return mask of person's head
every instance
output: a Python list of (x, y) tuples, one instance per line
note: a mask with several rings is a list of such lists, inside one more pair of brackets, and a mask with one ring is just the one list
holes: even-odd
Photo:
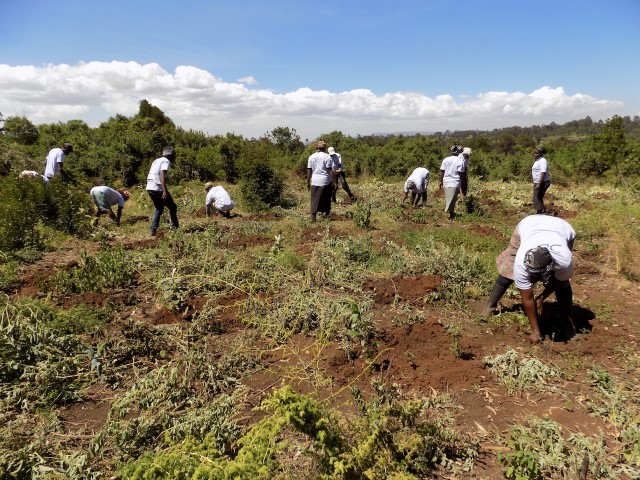
[(553, 259), (549, 251), (546, 247), (539, 246), (528, 250), (525, 254), (524, 262), (525, 268), (532, 281), (542, 281), (545, 285), (551, 280), (553, 263)]
[(329, 147), (327, 151), (327, 152), (329, 155), (333, 155), (337, 153), (336, 152), (334, 148), (335, 147)]
[(165, 146), (163, 149), (162, 153), (163, 157), (164, 157), (170, 160), (175, 160), (175, 149), (171, 146)]
[(214, 187), (214, 183), (212, 182), (206, 182), (204, 186), (205, 193), (206, 192), (207, 192), (212, 188)]
[(471, 155), (472, 151), (472, 149), (468, 147), (464, 147), (462, 151), (462, 154), (467, 158)]
[(544, 156), (546, 153), (546, 148), (544, 147), (540, 146), (535, 148), (534, 153), (535, 157), (538, 158)]
[(118, 189), (117, 192), (121, 194), (124, 199), (124, 201), (126, 201), (128, 200), (130, 196), (130, 192), (127, 191), (123, 189)]
[(459, 155), (462, 151), (462, 147), (456, 144), (454, 144), (450, 149), (451, 155)]
[(325, 141), (321, 140), (317, 142), (316, 146), (317, 150), (324, 152), (325, 152), (327, 148), (327, 144)]
[(73, 152), (73, 147), (71, 143), (64, 143), (61, 149), (65, 155), (71, 154), (69, 153)]

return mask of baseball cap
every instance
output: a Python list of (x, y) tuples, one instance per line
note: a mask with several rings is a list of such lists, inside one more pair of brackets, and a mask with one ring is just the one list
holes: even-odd
[(328, 150), (328, 154), (332, 155), (336, 153), (334, 147), (329, 147)]
[(214, 187), (214, 183), (212, 182), (206, 182), (204, 186), (205, 191), (210, 189)]
[(464, 147), (462, 151), (463, 154), (469, 154), (469, 156), (472, 152), (472, 149), (468, 147)]

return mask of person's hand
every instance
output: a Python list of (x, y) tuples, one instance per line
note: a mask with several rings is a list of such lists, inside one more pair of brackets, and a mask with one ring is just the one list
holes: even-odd
[(162, 194), (162, 197), (160, 198), (165, 199), (168, 197), (168, 193), (165, 189)]
[(530, 344), (534, 345), (538, 343), (542, 342), (542, 336), (537, 332), (532, 332), (531, 334), (527, 336), (527, 340), (528, 340)]

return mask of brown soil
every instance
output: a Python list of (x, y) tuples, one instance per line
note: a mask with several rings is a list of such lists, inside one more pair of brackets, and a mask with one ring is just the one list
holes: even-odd
[[(566, 358), (578, 357), (584, 365), (598, 365), (620, 372), (620, 347), (636, 348), (640, 336), (638, 286), (625, 281), (609, 269), (605, 251), (581, 250), (579, 243), (575, 255), (575, 274), (572, 280), (577, 327), (586, 333), (569, 342), (547, 340), (541, 345), (531, 346), (526, 342), (524, 329), (515, 324), (505, 329), (494, 322), (479, 322), (469, 306), (450, 307), (427, 301), (430, 293), (437, 293), (441, 287), (441, 278), (430, 275), (364, 278), (362, 282), (363, 292), (371, 294), (374, 303), (373, 316), (376, 332), (372, 350), (354, 344), (348, 352), (338, 344), (320, 345), (312, 338), (301, 334), (293, 336), (287, 344), (263, 352), (261, 358), (264, 368), (243, 380), (248, 389), (248, 404), (258, 405), (273, 387), (287, 382), (340, 408), (349, 408), (350, 388), (357, 385), (370, 396), (372, 379), (397, 385), (406, 396), (449, 392), (459, 407), (455, 413), (455, 422), (460, 431), (485, 440), (488, 432), (505, 432), (513, 423), (523, 423), (529, 414), (554, 419), (570, 431), (588, 434), (608, 430), (601, 420), (590, 414), (585, 396), (589, 384), (586, 370), (571, 371), (557, 393), (528, 393), (521, 396), (510, 395), (485, 368), (482, 358), (514, 348), (523, 354), (544, 357), (548, 364), (570, 366)], [(73, 305), (106, 306), (111, 302), (122, 306), (121, 317), (140, 320), (150, 325), (190, 324), (212, 301), (217, 310), (207, 321), (217, 331), (208, 339), (210, 350), (224, 354), (232, 340), (246, 330), (239, 318), (245, 294), (237, 289), (213, 300), (205, 295), (190, 298), (180, 313), (145, 300), (145, 293), (132, 290), (58, 298), (55, 302), (66, 308)], [(58, 413), (68, 434), (94, 433), (102, 427), (115, 392), (93, 387), (85, 395), (85, 401), (62, 408)], [(36, 296), (39, 290), (38, 282), (51, 276), (58, 269), (76, 267), (80, 252), (100, 248), (96, 243), (74, 241), (26, 268), (14, 297)], [(337, 223), (320, 221), (302, 231), (295, 250), (307, 258), (327, 233), (332, 237), (347, 234)], [(266, 236), (237, 234), (228, 226), (223, 226), (227, 248), (239, 250), (272, 243), (273, 239)], [(473, 478), (501, 478), (502, 470), (495, 460), (495, 453), (488, 444), (476, 464)], [(513, 215), (489, 192), (483, 192), (480, 204), (494, 214)], [(494, 228), (478, 224), (459, 225), (477, 234), (508, 242), (508, 238)], [(157, 238), (120, 240), (126, 249), (152, 248), (159, 242)], [(546, 302), (543, 324), (549, 328), (557, 313), (553, 297)], [(501, 313), (522, 309), (519, 300), (504, 298), (501, 303)], [(410, 307), (422, 312), (422, 320), (409, 323), (401, 307)], [(281, 219), (277, 214), (243, 216), (240, 221), (272, 221)], [(311, 382), (315, 373), (328, 381), (320, 390)], [(447, 329), (451, 323), (460, 327), (461, 335), (458, 339)], [(576, 213), (557, 209), (557, 214), (570, 218)], [(332, 221), (348, 219), (348, 215), (332, 214)], [(304, 369), (299, 368), (300, 362), (308, 366)]]

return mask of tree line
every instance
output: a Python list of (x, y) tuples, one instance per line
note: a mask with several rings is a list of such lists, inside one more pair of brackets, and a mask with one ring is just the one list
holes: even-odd
[[(13, 175), (24, 169), (42, 171), (47, 150), (70, 141), (74, 146), (74, 154), (64, 168), (75, 180), (89, 183), (128, 186), (144, 184), (150, 163), (158, 157), (164, 145), (175, 145), (178, 160), (172, 174), (172, 181), (224, 181), (234, 184), (250, 178), (255, 183), (261, 176), (285, 178), (304, 175), (307, 159), (314, 149), (313, 142), (305, 145), (294, 128), (280, 126), (258, 138), (246, 138), (237, 134), (211, 135), (178, 126), (157, 107), (142, 99), (137, 114), (130, 117), (117, 114), (93, 129), (80, 119), (59, 123), (35, 125), (25, 116), (11, 116), (4, 119), (0, 137), (0, 176)], [(602, 181), (620, 183), (636, 188), (640, 169), (640, 118), (614, 116), (606, 121), (594, 122), (590, 117), (561, 124), (495, 129), (491, 131), (467, 130), (438, 132), (433, 134), (348, 136), (336, 130), (319, 136), (340, 152), (351, 177), (365, 177), (393, 181), (403, 178), (417, 166), (423, 166), (435, 173), (453, 143), (473, 148), (469, 175), (489, 180), (523, 180), (529, 178), (534, 146), (545, 145), (554, 181)]]

